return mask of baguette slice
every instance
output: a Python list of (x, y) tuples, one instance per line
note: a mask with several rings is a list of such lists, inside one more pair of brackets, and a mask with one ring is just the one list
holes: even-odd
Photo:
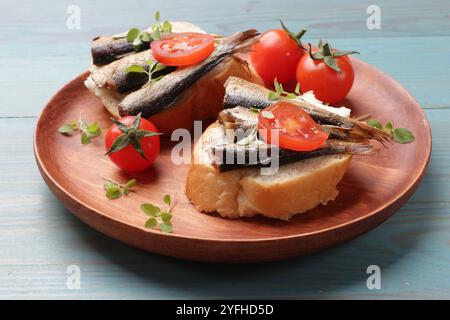
[(207, 149), (214, 144), (218, 144), (225, 139), (223, 126), (216, 122), (209, 126), (195, 146), (193, 153), (193, 161), (188, 172), (186, 186), (186, 194), (197, 209), (203, 212), (218, 212), (222, 217), (233, 218), (249, 217), (260, 214), (267, 217), (286, 220), (296, 214), (302, 213), (319, 205), (335, 199), (338, 194), (336, 187), (343, 177), (351, 160), (351, 155), (330, 155), (313, 158), (281, 166), (275, 175), (261, 175), (260, 168), (247, 168), (221, 172), (211, 165), (211, 161)]

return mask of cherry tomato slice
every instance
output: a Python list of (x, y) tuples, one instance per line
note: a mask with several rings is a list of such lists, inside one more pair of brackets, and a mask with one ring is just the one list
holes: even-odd
[(174, 33), (163, 37), (159, 40), (156, 40), (151, 43), (152, 56), (159, 62), (165, 65), (172, 66), (183, 66), (194, 65), (206, 59), (214, 50), (214, 37), (208, 34), (196, 33)]
[[(299, 151), (311, 151), (320, 147), (328, 138), (328, 134), (312, 119), (310, 115), (294, 104), (286, 102), (278, 102), (266, 108), (259, 113), (259, 133), (262, 138), (269, 143), (276, 143), (281, 148)], [(278, 144), (272, 136), (278, 132)]]

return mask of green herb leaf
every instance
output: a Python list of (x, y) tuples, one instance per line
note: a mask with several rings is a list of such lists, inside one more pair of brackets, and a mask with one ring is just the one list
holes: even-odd
[(172, 217), (172, 215), (170, 213), (166, 212), (161, 212), (160, 216), (162, 220), (162, 221), (166, 222), (170, 222), (170, 221)]
[(126, 147), (130, 143), (130, 139), (127, 134), (122, 134), (116, 139), (108, 150), (105, 154), (106, 155), (119, 151)]
[(162, 25), (163, 34), (164, 33), (171, 33), (172, 31), (172, 25), (169, 21), (165, 20)]
[(98, 123), (96, 122), (92, 123), (94, 124), (89, 125), (87, 129), (87, 133), (88, 133), (90, 137), (97, 137), (101, 135), (101, 131)]
[(141, 210), (146, 214), (153, 217), (157, 216), (160, 212), (160, 208), (159, 207), (149, 203), (145, 203), (141, 205)]
[(167, 66), (163, 64), (159, 63), (158, 62), (154, 68), (153, 67), (153, 72), (157, 72), (162, 70), (166, 68)]
[(397, 128), (395, 129), (394, 130), (394, 135), (393, 133), (394, 139), (395, 141), (402, 144), (410, 143), (410, 142), (414, 141), (415, 138), (411, 131), (407, 130), (409, 129), (401, 128)]
[(173, 232), (172, 231), (172, 225), (170, 223), (164, 222), (159, 225), (159, 229), (164, 232), (169, 233)]
[(128, 42), (134, 42), (135, 39), (140, 35), (141, 31), (137, 28), (131, 28), (128, 32), (126, 36)]
[(146, 72), (145, 68), (139, 65), (130, 65), (132, 66), (128, 66), (125, 70), (126, 73), (134, 72), (137, 73), (142, 73)]
[(114, 188), (118, 188), (118, 184), (111, 181), (107, 181), (104, 185), (104, 186), (105, 191), (109, 191), (107, 190)]
[(152, 29), (152, 38), (155, 40), (159, 40), (161, 36), (161, 32), (158, 26), (154, 26)]
[(155, 19), (158, 23), (160, 19), (160, 12), (158, 11), (156, 11), (155, 15)]
[(81, 143), (84, 145), (86, 145), (90, 143), (91, 142), (91, 138), (90, 137), (87, 133), (83, 132), (81, 136)]
[(137, 37), (133, 40), (132, 45), (133, 43), (133, 47), (135, 51), (139, 51), (140, 48), (142, 44), (142, 39), (141, 41), (140, 37)]
[(146, 221), (145, 226), (147, 228), (152, 228), (152, 229), (156, 227), (157, 225), (157, 220), (154, 218), (152, 217), (150, 218)]
[(376, 128), (381, 129), (384, 127), (382, 125), (378, 120), (374, 119), (370, 119), (366, 121), (367, 124), (371, 126)]
[(68, 124), (61, 126), (58, 130), (58, 132), (66, 135), (70, 135), (74, 130), (72, 126), (69, 124)]
[(394, 133), (394, 129), (393, 122), (392, 121), (388, 122), (385, 126), (384, 131), (388, 133), (392, 136)]
[(136, 179), (132, 179), (128, 181), (125, 185), (125, 187), (129, 189), (129, 188), (133, 188), (136, 185), (137, 181)]
[(270, 91), (268, 95), (268, 99), (272, 101), (275, 101), (279, 99), (280, 97), (280, 95), (273, 91)]
[(166, 194), (163, 198), (163, 202), (166, 204), (170, 206), (171, 204), (171, 199), (170, 195)]
[(111, 200), (119, 198), (122, 196), (122, 192), (119, 188), (118, 185), (117, 187), (113, 187), (109, 188), (106, 192), (106, 197)]
[(147, 31), (143, 31), (139, 34), (141, 35), (139, 36), (142, 42), (150, 42), (151, 40), (151, 38)]

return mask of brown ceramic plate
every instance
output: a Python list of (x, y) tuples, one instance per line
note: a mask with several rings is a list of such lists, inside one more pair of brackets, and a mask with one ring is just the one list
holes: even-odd
[[(136, 176), (120, 172), (104, 155), (103, 138), (94, 139), (90, 145), (81, 145), (79, 136), (67, 137), (57, 133), (58, 126), (78, 118), (80, 111), (87, 122), (98, 121), (104, 132), (110, 125), (109, 116), (98, 99), (83, 86), (87, 73), (80, 75), (60, 90), (47, 105), (38, 120), (34, 140), (35, 156), (42, 175), (50, 188), (68, 209), (90, 226), (111, 237), (148, 251), (180, 258), (205, 261), (244, 262), (275, 260), (314, 252), (350, 239), (373, 228), (395, 213), (411, 196), (421, 180), (429, 160), (431, 152), (431, 131), (424, 112), (412, 96), (396, 82), (385, 74), (354, 58), (356, 80), (352, 90), (344, 104), (352, 108), (354, 116), (370, 113), (383, 122), (393, 120), (396, 126), (406, 127), (412, 130), (416, 138), (414, 142), (406, 145), (392, 144), (372, 157), (354, 157), (348, 171), (338, 187), (340, 193), (336, 200), (325, 206), (320, 206), (304, 214), (295, 216), (289, 223), (262, 218), (227, 220), (218, 216), (200, 213), (191, 205), (184, 192), (187, 165), (174, 165), (170, 159), (170, 144), (164, 141), (160, 156), (152, 169)], [(168, 234), (144, 228), (146, 217), (139, 209), (142, 202), (161, 203), (164, 194), (177, 194), (177, 203), (173, 210), (173, 234)], [(105, 196), (102, 177), (107, 177), (123, 182), (132, 177), (137, 177), (138, 183), (135, 194), (115, 200), (108, 200)]]

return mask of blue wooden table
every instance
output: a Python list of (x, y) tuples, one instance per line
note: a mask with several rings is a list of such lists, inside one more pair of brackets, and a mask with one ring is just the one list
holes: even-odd
[[(51, 0), (1, 0), (0, 8), (0, 179), (0, 298), (80, 298), (84, 299), (125, 298), (143, 299), (186, 298), (412, 298), (450, 298), (450, 145), (446, 130), (450, 128), (450, 6), (449, 0), (411, 1), (370, 1), (230, 0), (226, 1), (136, 0), (61, 1)], [(344, 245), (313, 255), (279, 262), (243, 265), (207, 264), (181, 261), (136, 250), (100, 234), (78, 220), (65, 209), (47, 188), (36, 167), (32, 147), (32, 137), (36, 119), (45, 104), (59, 87), (86, 69), (89, 61), (90, 39), (96, 34), (114, 34), (135, 26), (143, 27), (153, 22), (153, 12), (159, 9), (164, 18), (192, 21), (210, 32), (226, 34), (253, 26), (259, 30), (278, 27), (277, 18), (282, 18), (292, 29), (309, 28), (308, 39), (326, 38), (342, 49), (357, 49), (362, 59), (389, 73), (413, 93), (425, 110), (433, 130), (433, 154), (426, 176), (412, 199), (392, 218), (374, 230)], [(367, 270), (369, 265), (378, 265), (381, 271), (381, 289), (367, 289)], [(381, 29), (370, 30), (367, 26), (368, 7), (375, 2), (380, 10)], [(70, 281), (80, 268), (80, 289)], [(70, 19), (80, 11), (80, 24)]]

